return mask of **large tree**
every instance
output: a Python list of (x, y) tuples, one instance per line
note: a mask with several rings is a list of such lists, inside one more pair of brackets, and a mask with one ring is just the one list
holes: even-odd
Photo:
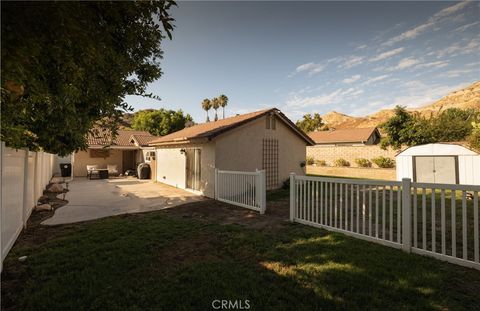
[(381, 142), (383, 148), (390, 146), (395, 149), (399, 149), (403, 146), (412, 146), (422, 144), (440, 142), (463, 141), (471, 134), (473, 128), (472, 124), (480, 115), (480, 111), (473, 109), (468, 109), (464, 110), (456, 108), (447, 109), (437, 114), (431, 114), (428, 118), (420, 115), (419, 113), (413, 113), (409, 112), (403, 107), (397, 106), (394, 111), (395, 113), (388, 121), (381, 125), (387, 135)]
[(297, 121), (296, 125), (306, 133), (312, 132), (314, 131), (321, 130), (325, 125), (319, 113), (314, 113), (313, 116), (309, 113), (304, 115), (302, 119)]
[(2, 2), (1, 19), (1, 100), (1, 140), (16, 148), (42, 149), (53, 153), (66, 154), (86, 147), (86, 133), (95, 126), (108, 128), (115, 133), (117, 121), (129, 106), (124, 100), (126, 95), (156, 96), (146, 93), (146, 85), (161, 76), (160, 61), (162, 57), (161, 43), (165, 36), (171, 37), (173, 19), (168, 13), (174, 1), (156, 1), (98, 2)]
[(161, 109), (157, 110), (153, 110), (145, 110), (135, 113), (132, 124), (132, 128), (136, 130), (140, 130), (147, 131), (153, 135), (163, 136), (168, 134), (185, 128), (186, 124), (193, 121), (192, 117), (188, 114), (184, 115), (183, 110), (178, 110), (178, 111)]

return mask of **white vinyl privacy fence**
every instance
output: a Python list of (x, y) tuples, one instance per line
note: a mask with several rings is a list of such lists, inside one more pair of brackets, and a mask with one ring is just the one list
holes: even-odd
[(344, 179), (290, 175), (290, 220), (295, 222), (339, 232), (370, 241), (416, 253), (430, 256), (464, 266), (480, 269), (479, 252), (479, 196), (480, 186), (468, 185), (412, 183), (409, 179), (403, 179), (402, 182), (395, 181)]
[(216, 200), (254, 210), (264, 214), (266, 207), (266, 183), (265, 172), (264, 170), (253, 172), (229, 171), (215, 169), (215, 198)]
[(43, 190), (49, 182), (52, 176), (54, 159), (54, 155), (43, 152), (32, 152), (25, 150), (16, 150), (5, 146), (2, 141), (1, 146), (1, 191), (0, 210), (1, 214), (0, 229), (0, 239), (1, 261), (5, 258), (22, 229), (25, 226), (38, 198), (43, 194)]

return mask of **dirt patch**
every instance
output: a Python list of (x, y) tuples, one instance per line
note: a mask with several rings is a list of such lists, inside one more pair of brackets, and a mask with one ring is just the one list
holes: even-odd
[(275, 230), (284, 226), (289, 219), (288, 199), (267, 202), (266, 214), (262, 215), (255, 211), (213, 200), (208, 200), (186, 204), (168, 209), (163, 211), (166, 213), (186, 218), (194, 218), (199, 220), (211, 221), (220, 224), (234, 224), (243, 225), (249, 228)]

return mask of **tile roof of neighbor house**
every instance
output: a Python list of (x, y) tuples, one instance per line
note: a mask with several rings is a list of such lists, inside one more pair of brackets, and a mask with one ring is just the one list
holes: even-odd
[[(113, 142), (110, 131), (100, 131), (96, 134), (89, 133), (87, 137), (87, 144), (90, 146), (109, 146), (130, 147), (147, 146), (149, 142), (157, 137), (145, 131), (125, 130), (118, 130), (118, 134)], [(131, 139), (135, 139), (133, 143)], [(138, 145), (135, 142), (136, 141)]]
[(379, 130), (375, 127), (370, 128), (363, 128), (349, 129), (326, 131), (320, 131), (309, 133), (310, 138), (314, 140), (316, 144), (322, 144), (343, 143), (366, 142), (371, 136), (374, 132)]
[(309, 144), (313, 146), (314, 142), (312, 140), (281, 112), (277, 108), (272, 108), (235, 116), (223, 119), (217, 121), (198, 124), (150, 141), (149, 145), (158, 145), (172, 143), (188, 142), (192, 140), (205, 138), (210, 139), (223, 133), (261, 117), (269, 113), (274, 113), (281, 119)]

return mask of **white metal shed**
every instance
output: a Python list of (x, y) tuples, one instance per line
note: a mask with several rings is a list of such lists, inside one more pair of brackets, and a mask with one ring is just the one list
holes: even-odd
[(458, 143), (436, 143), (411, 147), (399, 153), (396, 157), (396, 168), (397, 180), (404, 178), (409, 178), (413, 181), (431, 183), (461, 184), (480, 185), (480, 154), (465, 147)]

